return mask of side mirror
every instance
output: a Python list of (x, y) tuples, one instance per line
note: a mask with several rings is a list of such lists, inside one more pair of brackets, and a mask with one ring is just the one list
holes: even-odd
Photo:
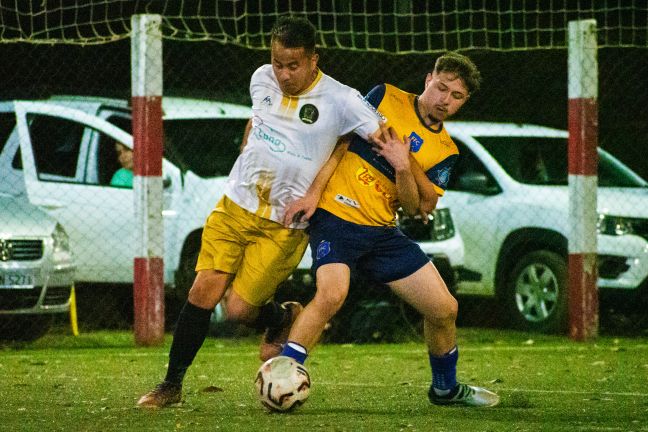
[(484, 173), (472, 171), (462, 174), (458, 179), (457, 185), (459, 190), (478, 193), (486, 195), (492, 195), (498, 193), (499, 189), (494, 185)]

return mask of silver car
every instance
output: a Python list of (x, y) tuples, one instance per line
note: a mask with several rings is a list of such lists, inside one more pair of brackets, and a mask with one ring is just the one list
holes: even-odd
[(15, 198), (0, 193), (0, 339), (31, 340), (42, 336), (49, 328), (53, 313), (69, 313), (71, 288), (73, 285), (75, 268), (66, 232), (56, 220), (23, 198)]

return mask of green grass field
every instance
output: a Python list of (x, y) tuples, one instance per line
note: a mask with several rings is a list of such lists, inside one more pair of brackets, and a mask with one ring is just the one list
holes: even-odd
[(0, 351), (0, 431), (180, 431), (311, 431), (648, 431), (648, 339), (601, 337), (592, 342), (578, 343), (565, 338), (487, 329), (459, 328), (460, 356), (459, 377), (462, 381), (487, 387), (500, 393), (502, 401), (498, 407), (487, 409), (433, 406), (427, 401), (426, 393), (430, 380), (430, 371), (422, 343), (366, 345), (324, 345), (315, 350), (307, 363), (313, 382), (310, 400), (292, 414), (269, 414), (262, 409), (253, 392), (253, 379), (259, 364), (257, 360), (257, 338), (229, 339), (207, 339), (185, 381), (185, 402), (181, 407), (150, 411), (134, 408), (137, 398), (156, 384), (164, 375), (170, 337), (162, 348), (134, 348), (132, 335), (126, 332), (96, 332), (77, 337), (54, 335), (29, 344), (4, 346)]

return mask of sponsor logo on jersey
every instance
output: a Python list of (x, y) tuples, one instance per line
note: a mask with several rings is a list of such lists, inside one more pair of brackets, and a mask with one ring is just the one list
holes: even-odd
[(368, 168), (362, 167), (356, 171), (356, 177), (359, 182), (366, 186), (370, 186), (374, 184), (376, 181), (376, 177)]
[(371, 172), (368, 168), (362, 167), (356, 171), (356, 178), (362, 185), (372, 187), (380, 194), (387, 199), (391, 199), (392, 195), (383, 185), (378, 179), (375, 174)]
[(410, 141), (410, 151), (415, 153), (419, 151), (419, 150), (423, 144), (424, 140), (414, 131), (412, 131), (409, 137)]
[(316, 255), (316, 260), (320, 260), (321, 259), (330, 253), (331, 249), (330, 242), (325, 240), (322, 240), (319, 244), (317, 248)]
[(312, 124), (316, 122), (319, 116), (319, 111), (314, 105), (310, 104), (306, 104), (302, 106), (299, 112), (299, 117), (301, 121), (308, 124)]
[(366, 106), (370, 108), (378, 117), (381, 121), (386, 122), (387, 118), (370, 103), (367, 98), (363, 97), (358, 93), (357, 92), (356, 97), (360, 98)]
[(441, 144), (442, 144), (447, 147), (451, 147), (453, 143), (452, 139), (450, 137), (446, 136), (441, 136), (440, 140)]
[(344, 205), (356, 208), (360, 208), (360, 206), (358, 202), (352, 199), (341, 194), (337, 194), (334, 199), (338, 202)]
[(262, 100), (261, 105), (272, 106), (272, 100), (270, 96), (267, 96)]
[(286, 148), (286, 144), (278, 138), (262, 130), (257, 126), (254, 131), (254, 136), (258, 139), (266, 142), (270, 148), (271, 151), (276, 152), (285, 152)]

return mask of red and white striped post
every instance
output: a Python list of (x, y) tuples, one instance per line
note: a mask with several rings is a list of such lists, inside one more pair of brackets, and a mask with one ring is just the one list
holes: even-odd
[(164, 244), (162, 211), (163, 207), (162, 163), (163, 147), (162, 102), (162, 58), (161, 15), (134, 15), (131, 19), (132, 31), (131, 50), (133, 119), (132, 124), (134, 144), (134, 188), (136, 231), (136, 252), (134, 262), (134, 330), (136, 344), (144, 346), (161, 345), (164, 339), (164, 284), (163, 261)]
[(569, 274), (569, 336), (575, 340), (584, 340), (596, 336), (598, 332), (597, 251), (597, 174), (598, 108), (597, 104), (598, 82), (596, 20), (583, 20), (569, 22), (568, 85), (569, 104), (568, 113), (569, 142), (568, 148), (569, 186), (569, 236), (568, 240), (569, 258), (568, 266)]

